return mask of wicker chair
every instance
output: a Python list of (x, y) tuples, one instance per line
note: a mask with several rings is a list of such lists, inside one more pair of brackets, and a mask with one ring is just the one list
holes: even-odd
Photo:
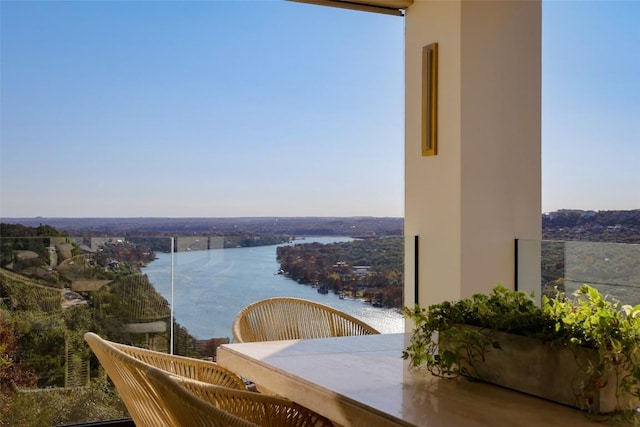
[(161, 401), (162, 406), (166, 409), (172, 419), (172, 427), (257, 427), (259, 426), (227, 412), (203, 400), (185, 388), (171, 377), (164, 371), (150, 366), (147, 371), (148, 378), (158, 391)]
[(163, 403), (174, 418), (175, 425), (181, 427), (204, 427), (220, 425), (221, 411), (228, 415), (242, 420), (242, 424), (236, 419), (232, 419), (223, 425), (235, 426), (292, 427), (329, 427), (334, 426), (329, 420), (287, 399), (253, 392), (231, 389), (205, 383), (182, 377), (170, 376), (163, 371), (151, 367), (148, 371), (148, 377), (162, 393)]
[(169, 426), (173, 425), (173, 419), (160, 402), (158, 392), (148, 378), (146, 373), (150, 365), (119, 350), (110, 342), (103, 339), (94, 333), (88, 332), (84, 337), (86, 341), (98, 359), (115, 386), (136, 426), (141, 427), (158, 427)]
[(173, 423), (165, 409), (159, 402), (158, 394), (146, 376), (146, 372), (149, 367), (155, 367), (179, 375), (227, 387), (246, 390), (244, 382), (234, 373), (214, 363), (201, 360), (169, 355), (115, 343), (103, 339), (95, 333), (87, 332), (84, 337), (86, 341), (98, 359), (116, 388), (135, 423), (138, 427), (151, 426), (171, 426)]
[(289, 297), (275, 297), (252, 303), (241, 310), (234, 319), (232, 329), (235, 342), (275, 341), (279, 340), (319, 338), (360, 335), (380, 334), (377, 330), (356, 318), (326, 305), (304, 299)]

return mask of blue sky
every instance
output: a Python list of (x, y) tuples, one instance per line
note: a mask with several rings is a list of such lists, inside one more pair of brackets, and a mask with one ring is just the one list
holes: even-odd
[[(1, 64), (0, 217), (118, 217), (163, 216), (171, 217), (403, 215), (403, 96), (403, 18), (274, 0), (248, 1), (1, 1)], [(574, 2), (544, 2), (543, 39), (543, 209), (640, 209), (640, 1)]]
[(605, 210), (614, 209), (640, 209), (640, 1), (547, 1), (543, 2), (543, 157), (543, 212), (564, 208)]

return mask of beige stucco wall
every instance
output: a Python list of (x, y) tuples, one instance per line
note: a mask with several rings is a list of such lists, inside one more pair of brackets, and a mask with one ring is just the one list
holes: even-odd
[[(419, 302), (424, 305), (448, 299), (456, 299), (489, 290), (498, 283), (514, 287), (514, 238), (540, 239), (541, 230), (541, 5), (539, 1), (442, 1), (418, 0), (406, 10), (406, 63), (405, 190), (406, 280), (405, 305), (414, 302), (414, 235), (419, 235)], [(439, 42), (438, 156), (427, 157), (421, 156), (421, 53), (423, 45)]]

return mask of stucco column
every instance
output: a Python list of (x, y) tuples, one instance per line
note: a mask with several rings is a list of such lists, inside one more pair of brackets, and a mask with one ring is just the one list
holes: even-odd
[[(541, 239), (541, 1), (443, 1), (417, 0), (406, 10), (405, 67), (406, 102), (405, 147), (405, 305), (413, 305), (416, 262), (419, 274), (419, 301), (422, 305), (466, 297), (478, 292), (487, 292), (498, 283), (514, 288), (514, 239)], [(422, 47), (435, 41), (439, 45), (438, 116), (438, 153), (434, 156), (423, 156), (421, 151), (422, 91)], [(419, 236), (419, 256), (415, 257), (414, 236)]]

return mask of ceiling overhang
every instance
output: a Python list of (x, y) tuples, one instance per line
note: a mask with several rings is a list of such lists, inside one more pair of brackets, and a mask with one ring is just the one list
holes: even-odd
[(404, 10), (414, 2), (414, 0), (288, 0), (297, 2), (318, 5), (336, 7), (369, 12), (381, 13), (399, 16), (404, 16)]

